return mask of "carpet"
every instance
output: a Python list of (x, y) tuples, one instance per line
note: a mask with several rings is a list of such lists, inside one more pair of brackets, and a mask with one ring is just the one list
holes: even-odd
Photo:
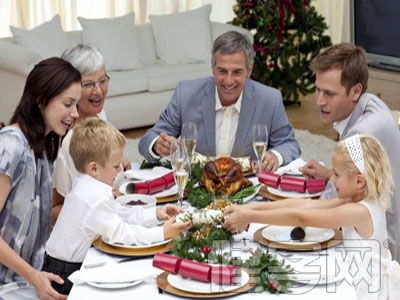
[[(312, 134), (306, 130), (295, 129), (295, 136), (299, 143), (302, 152), (301, 157), (305, 161), (313, 159), (323, 162), (325, 166), (331, 168), (331, 159), (334, 147), (336, 142), (329, 138), (323, 135), (318, 135)], [(139, 154), (138, 149), (138, 145), (139, 139), (128, 139), (126, 148), (125, 153), (126, 158), (133, 162), (141, 162), (144, 158)]]

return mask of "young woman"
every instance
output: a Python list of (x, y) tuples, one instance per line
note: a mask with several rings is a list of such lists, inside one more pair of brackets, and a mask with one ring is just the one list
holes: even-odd
[[(381, 144), (373, 136), (357, 134), (338, 143), (335, 148), (332, 161), (333, 169), (333, 174), (330, 179), (334, 185), (338, 195), (338, 199), (324, 200), (319, 201), (308, 199), (289, 199), (282, 201), (235, 206), (228, 207), (224, 213), (225, 218), (224, 227), (233, 232), (242, 232), (250, 222), (264, 223), (278, 225), (309, 226), (327, 228), (342, 228), (343, 238), (345, 247), (364, 249), (367, 247), (372, 249), (371, 257), (374, 266), (381, 266), (377, 275), (375, 268), (370, 282), (354, 282), (359, 299), (394, 299), (400, 295), (400, 266), (396, 261), (392, 261), (390, 251), (384, 246), (387, 239), (386, 216), (384, 212), (390, 208), (390, 201), (394, 186), (387, 155)], [(368, 270), (368, 266), (360, 267), (367, 262), (355, 257), (357, 264), (361, 270)], [(368, 293), (372, 288), (377, 289), (376, 293)], [(371, 274), (365, 274), (365, 278), (369, 278)]]
[(57, 293), (51, 286), (51, 281), (63, 282), (59, 276), (41, 271), (44, 255), (44, 246), (50, 234), (52, 187), (52, 164), (57, 156), (61, 137), (64, 136), (78, 114), (76, 105), (81, 95), (81, 75), (71, 64), (59, 58), (54, 57), (42, 61), (35, 66), (27, 78), (22, 97), (10, 121), (10, 125), (3, 128), (0, 132), (0, 285), (15, 283), (23, 287), (27, 282), (34, 287), (41, 299), (66, 299), (66, 296)]

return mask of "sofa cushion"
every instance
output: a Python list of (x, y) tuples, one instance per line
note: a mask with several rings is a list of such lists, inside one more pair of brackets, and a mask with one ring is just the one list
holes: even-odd
[(145, 65), (150, 65), (156, 63), (159, 59), (157, 58), (156, 47), (155, 41), (153, 33), (153, 28), (151, 24), (149, 23), (144, 23), (146, 24), (142, 24), (136, 25), (136, 28), (137, 34), (139, 41), (139, 45), (141, 53), (141, 62)]
[(153, 30), (155, 38), (157, 55), (167, 64), (197, 63), (200, 62), (209, 62), (211, 58), (212, 41), (211, 36), (209, 17), (212, 5), (208, 4), (197, 9), (183, 12), (165, 15), (150, 15), (149, 19), (153, 26)]
[(179, 81), (184, 80), (193, 79), (208, 76), (212, 74), (210, 61), (206, 63), (202, 63), (182, 65), (166, 65), (166, 64), (155, 66), (148, 68), (146, 73), (148, 77), (148, 90), (151, 92), (159, 92), (164, 90), (175, 89)]
[(97, 46), (103, 53), (106, 65), (108, 71), (117, 70), (129, 70), (141, 66), (140, 62), (141, 58), (140, 50), (138, 44), (138, 39), (134, 22), (134, 11), (128, 14), (120, 17), (99, 19), (89, 19), (78, 17), (78, 19), (82, 27), (82, 38), (84, 43), (91, 43)]
[(62, 52), (66, 49), (68, 45), (65, 33), (61, 25), (60, 15), (55, 15), (51, 20), (45, 22), (31, 30), (27, 30), (14, 27), (15, 26), (10, 26), (10, 29), (15, 39), (17, 44), (21, 46), (32, 50), (40, 55), (42, 59), (54, 56), (61, 56)]
[(118, 71), (114, 71), (108, 72), (110, 79), (108, 94), (106, 95), (111, 96), (129, 94), (141, 92), (148, 92), (148, 80), (146, 72), (143, 68), (138, 68), (134, 70)]

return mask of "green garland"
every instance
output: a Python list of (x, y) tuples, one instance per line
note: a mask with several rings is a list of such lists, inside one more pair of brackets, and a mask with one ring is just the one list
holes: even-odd
[[(285, 260), (279, 261), (277, 256), (258, 248), (249, 259), (238, 262), (238, 258), (232, 258), (230, 253), (220, 251), (225, 243), (230, 243), (234, 240), (231, 233), (220, 226), (193, 226), (190, 230), (185, 233), (181, 233), (179, 237), (173, 241), (173, 246), (169, 249), (173, 255), (183, 258), (200, 262), (240, 265), (248, 269), (251, 275), (255, 280), (255, 292), (269, 291), (271, 293), (289, 293), (293, 283), (289, 278), (289, 274), (293, 274), (293, 268), (289, 265), (285, 265)], [(199, 162), (192, 167), (190, 178), (186, 186), (186, 197), (188, 202), (194, 207), (200, 209), (209, 206), (214, 200), (214, 195), (198, 185), (198, 182), (202, 175), (203, 171), (203, 167)], [(257, 186), (253, 186), (243, 189), (233, 196), (230, 196), (229, 200), (234, 203), (241, 204), (242, 199), (254, 193)]]

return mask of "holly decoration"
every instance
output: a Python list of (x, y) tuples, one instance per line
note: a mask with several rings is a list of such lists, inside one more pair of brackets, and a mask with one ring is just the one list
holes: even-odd
[(232, 8), (236, 16), (230, 23), (248, 29), (253, 33), (254, 39), (255, 60), (252, 75), (253, 79), (270, 86), (280, 89), (284, 100), (298, 103), (300, 95), (307, 95), (315, 92), (315, 76), (309, 67), (311, 61), (322, 49), (332, 45), (330, 37), (323, 33), (328, 28), (323, 17), (317, 13), (314, 7), (309, 4), (310, 0), (255, 0), (249, 1), (237, 0), (237, 4)]
[[(233, 235), (219, 225), (215, 226), (209, 225), (193, 225), (191, 229), (184, 233), (180, 234), (179, 238), (174, 239), (170, 252), (174, 255), (184, 259), (188, 259), (209, 264), (239, 265), (249, 270), (250, 276), (254, 277), (256, 286), (254, 291), (259, 292), (268, 291), (272, 293), (289, 293), (293, 284), (288, 275), (293, 273), (293, 268), (289, 265), (285, 265), (285, 260), (279, 261), (276, 255), (258, 249), (254, 251), (249, 259), (243, 261), (236, 257), (232, 257), (232, 253), (221, 251), (225, 246), (233, 241)], [(199, 162), (192, 167), (191, 174), (187, 184), (186, 189), (188, 200), (195, 208), (201, 208), (213, 206), (214, 195), (197, 186), (198, 181), (202, 174), (203, 168)]]

